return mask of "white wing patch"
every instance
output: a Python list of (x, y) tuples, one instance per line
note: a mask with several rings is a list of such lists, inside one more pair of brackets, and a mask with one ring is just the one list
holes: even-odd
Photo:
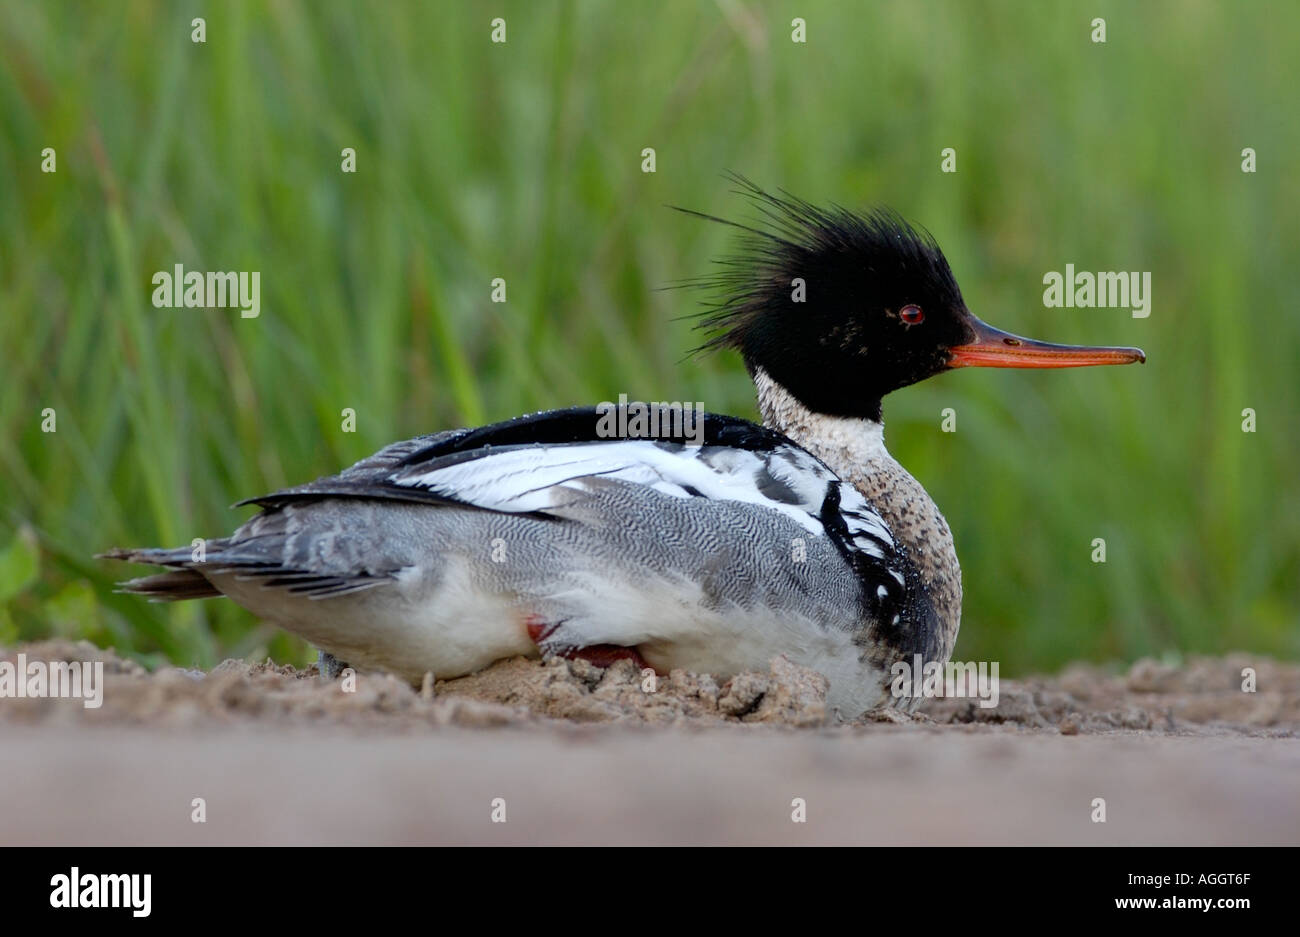
[[(432, 468), (418, 466), (390, 478), (393, 485), (421, 488), (481, 508), (513, 513), (542, 512), (563, 505), (588, 477), (600, 477), (638, 484), (675, 497), (699, 497), (748, 503), (781, 512), (818, 537), (825, 533), (820, 517), (829, 484), (839, 479), (812, 455), (791, 445), (757, 451), (721, 446), (689, 447), (638, 439), (566, 444), (512, 447)], [(883, 521), (851, 484), (841, 484), (842, 511), (851, 537), (864, 552), (883, 559), (885, 548), (893, 549), (894, 541)]]

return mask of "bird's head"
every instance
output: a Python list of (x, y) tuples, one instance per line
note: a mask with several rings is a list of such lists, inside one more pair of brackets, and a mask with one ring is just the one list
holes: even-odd
[(758, 225), (729, 224), (744, 231), (738, 254), (720, 262), (722, 272), (690, 282), (715, 294), (700, 326), (712, 334), (703, 347), (739, 349), (751, 373), (760, 368), (810, 410), (821, 414), (879, 420), (882, 396), (946, 370), (967, 366), (1046, 368), (1128, 363), (1146, 360), (1141, 349), (1058, 345), (1018, 337), (986, 325), (968, 310), (951, 269), (934, 239), (887, 209), (858, 213), (836, 206), (823, 209), (786, 194), (772, 195), (739, 176), (731, 177), (763, 217)]

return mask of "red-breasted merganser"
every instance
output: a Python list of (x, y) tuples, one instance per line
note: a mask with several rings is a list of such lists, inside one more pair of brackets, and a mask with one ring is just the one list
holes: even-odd
[(944, 371), (965, 366), (1052, 368), (1145, 361), (1140, 349), (1051, 345), (1002, 333), (971, 315), (938, 244), (891, 212), (818, 208), (784, 193), (775, 196), (737, 179), (765, 220), (744, 229), (743, 251), (703, 284), (722, 292), (703, 324), (712, 334), (705, 347), (738, 349), (755, 383), (763, 425), (709, 413), (695, 439), (660, 427), (659, 438), (608, 438), (606, 412), (596, 407), (543, 412), (475, 429), (457, 429), (393, 444), (335, 476), (248, 500), (262, 511), (228, 537), (207, 541), (200, 559), (192, 548), (116, 550), (109, 557), (170, 567), (171, 571), (125, 582), (123, 589), (159, 600), (225, 596), (318, 646), (325, 666), (391, 671), (410, 681), (465, 675), (512, 655), (583, 657), (604, 664), (624, 655), (663, 673), (675, 668), (725, 675), (765, 667), (779, 653), (830, 678), (829, 704), (849, 714), (901, 702), (888, 693), (893, 661), (948, 661), (959, 629), (963, 585), (949, 527), (926, 491), (886, 452), (880, 401), (888, 393)]

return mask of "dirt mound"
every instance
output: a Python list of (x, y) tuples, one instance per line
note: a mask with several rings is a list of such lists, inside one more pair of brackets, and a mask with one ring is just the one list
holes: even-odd
[[(767, 673), (748, 672), (726, 679), (681, 671), (648, 680), (627, 660), (603, 669), (585, 661), (506, 660), (476, 675), (415, 688), (389, 675), (361, 674), (351, 681), (322, 679), (315, 669), (227, 660), (208, 673), (171, 668), (153, 672), (85, 642), (49, 641), (0, 652), (0, 660), (15, 661), (20, 652), (30, 661), (103, 661), (104, 669), (103, 706), (91, 709), (72, 699), (0, 699), (0, 721), (14, 724), (76, 721), (178, 727), (210, 723), (333, 724), (408, 729), (429, 726), (485, 727), (528, 724), (615, 723), (666, 726), (758, 725), (804, 727), (844, 724), (865, 728), (873, 726), (1039, 729), (1068, 735), (1128, 731), (1183, 735), (1230, 734), (1289, 736), (1300, 734), (1300, 666), (1240, 655), (1192, 659), (1181, 667), (1142, 660), (1123, 673), (1075, 664), (1057, 677), (1002, 681), (997, 706), (985, 709), (971, 699), (928, 699), (915, 716), (891, 711), (848, 720), (826, 707), (827, 678), (778, 656)], [(1253, 670), (1255, 690), (1242, 689)]]
[(414, 688), (390, 674), (359, 674), (351, 679), (324, 680), (314, 666), (301, 670), (285, 665), (227, 660), (208, 673), (169, 667), (155, 672), (85, 642), (49, 641), (0, 652), (0, 660), (15, 661), (20, 652), (30, 661), (103, 661), (103, 706), (88, 709), (77, 699), (20, 698), (0, 700), (0, 720), (15, 723), (80, 720), (90, 723), (124, 723), (183, 727), (205, 723), (250, 720), (272, 724), (325, 723), (402, 728), (422, 725), (483, 727), (561, 721), (578, 723), (627, 722), (656, 725), (748, 723), (811, 726), (827, 722), (825, 677), (777, 657), (766, 674), (746, 673), (724, 681), (680, 671), (648, 680), (627, 660), (603, 669), (585, 661), (510, 659), (469, 677)]
[(938, 723), (1010, 724), (1030, 728), (1055, 728), (1065, 735), (1120, 730), (1152, 731), (1170, 734), (1300, 735), (1300, 666), (1242, 654), (1234, 654), (1221, 658), (1193, 657), (1180, 666), (1142, 658), (1124, 672), (1116, 673), (1092, 665), (1074, 664), (1055, 677), (1002, 682), (998, 706), (985, 710), (969, 699), (930, 700), (922, 709)]

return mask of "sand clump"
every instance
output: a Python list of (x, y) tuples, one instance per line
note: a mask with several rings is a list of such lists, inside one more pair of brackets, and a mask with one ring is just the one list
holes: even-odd
[[(104, 661), (104, 705), (95, 710), (69, 699), (0, 699), (0, 724), (116, 723), (182, 728), (215, 723), (326, 724), (408, 730), (445, 726), (476, 728), (616, 724), (662, 727), (773, 726), (807, 729), (847, 723), (862, 730), (933, 730), (946, 726), (961, 731), (1036, 730), (1065, 735), (1123, 732), (1180, 735), (1243, 735), (1294, 736), (1300, 734), (1300, 666), (1242, 655), (1192, 659), (1179, 666), (1143, 659), (1120, 673), (1089, 665), (1073, 665), (1056, 677), (1001, 681), (999, 705), (987, 710), (971, 699), (928, 699), (914, 716), (891, 710), (850, 719), (827, 708), (827, 678), (779, 656), (765, 672), (746, 672), (728, 679), (679, 671), (649, 680), (627, 660), (603, 669), (584, 661), (509, 659), (471, 676), (413, 688), (392, 675), (360, 674), (351, 693), (340, 682), (323, 680), (314, 668), (228, 660), (207, 672), (169, 668), (154, 671), (85, 642), (48, 641), (0, 651), (0, 659), (13, 661), (21, 650), (29, 660)], [(1242, 691), (1244, 668), (1255, 669), (1256, 692)]]
[(0, 660), (15, 660), (20, 650), (29, 660), (104, 661), (104, 705), (88, 710), (78, 700), (29, 698), (0, 700), (0, 722), (24, 723), (67, 720), (184, 726), (208, 722), (335, 723), (401, 728), (421, 725), (483, 727), (551, 722), (588, 723), (634, 723), (654, 726), (742, 724), (825, 725), (827, 678), (779, 657), (767, 673), (745, 673), (727, 681), (681, 671), (647, 681), (629, 660), (604, 669), (584, 661), (509, 659), (474, 675), (415, 688), (388, 674), (358, 674), (352, 683), (322, 679), (315, 666), (300, 670), (288, 665), (226, 660), (208, 672), (170, 668), (149, 672), (139, 664), (85, 642), (48, 641), (0, 651)]

